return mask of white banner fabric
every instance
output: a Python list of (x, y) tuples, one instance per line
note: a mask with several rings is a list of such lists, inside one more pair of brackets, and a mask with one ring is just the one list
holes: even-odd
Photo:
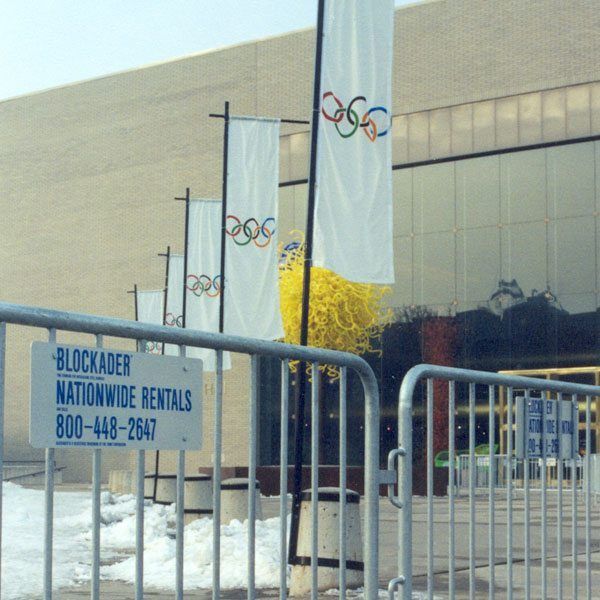
[[(183, 326), (183, 292), (184, 270), (184, 256), (177, 254), (169, 254), (168, 263), (167, 296), (166, 300), (165, 325), (180, 328)], [(165, 355), (179, 356), (179, 346), (171, 344), (165, 344)]]
[(319, 118), (313, 264), (333, 271), (351, 281), (387, 284), (394, 283), (391, 151), (391, 85), (394, 15), (394, 0), (327, 0), (324, 18), (321, 89), (321, 110)]
[(278, 269), (278, 193), (279, 171), (279, 120), (272, 120), (243, 117), (231, 117), (229, 126), (227, 192), (227, 210), (225, 310), (225, 332), (238, 335), (270, 340), (281, 339), (284, 334), (280, 309)]
[[(136, 295), (137, 311), (137, 321), (155, 325), (163, 325), (164, 313), (164, 290), (140, 291), (138, 290)], [(162, 354), (162, 343), (151, 341), (147, 341), (145, 351), (154, 354)]]
[[(186, 288), (186, 304), (185, 325), (187, 329), (195, 329), (216, 333), (219, 328), (219, 308), (221, 289), (220, 260), (221, 234), (221, 218), (222, 206), (220, 201), (191, 199), (189, 206)], [(216, 354), (214, 350), (201, 348), (187, 347), (186, 351), (187, 357), (198, 358), (204, 360), (204, 371), (215, 371)], [(223, 356), (223, 369), (231, 368), (230, 354), (226, 351)]]

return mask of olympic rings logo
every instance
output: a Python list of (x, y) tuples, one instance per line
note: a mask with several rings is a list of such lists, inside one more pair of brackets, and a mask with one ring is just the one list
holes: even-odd
[[(360, 128), (372, 143), (379, 137), (385, 136), (389, 132), (391, 125), (391, 118), (387, 109), (383, 106), (377, 106), (369, 108), (363, 106), (361, 110), (365, 110), (360, 120), (358, 110), (361, 102), (366, 105), (367, 99), (363, 96), (355, 96), (345, 108), (342, 102), (331, 90), (323, 94), (321, 111), (326, 120), (333, 122), (338, 133), (343, 138), (351, 138)], [(342, 122), (347, 122), (349, 126), (342, 126)]]
[(146, 350), (145, 348), (146, 353), (155, 354), (162, 354), (162, 344), (157, 342), (146, 342)]
[(179, 327), (179, 328), (183, 327), (183, 315), (176, 316), (172, 313), (168, 312), (165, 317), (165, 325), (173, 327)]
[(228, 215), (227, 220), (230, 224), (226, 228), (226, 232), (238, 246), (245, 246), (253, 242), (256, 247), (263, 248), (269, 246), (275, 232), (275, 220), (272, 216), (267, 218), (260, 224), (258, 220), (254, 218), (250, 218), (243, 222), (239, 218), (234, 215)]
[(207, 275), (204, 274), (198, 275), (191, 274), (187, 276), (186, 285), (186, 289), (190, 291), (198, 297), (205, 295), (212, 298), (220, 295), (221, 291), (221, 275), (211, 278)]

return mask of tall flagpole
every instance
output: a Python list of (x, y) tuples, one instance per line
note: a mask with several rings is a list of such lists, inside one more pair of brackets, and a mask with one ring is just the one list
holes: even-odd
[[(170, 247), (168, 244), (166, 254), (159, 253), (159, 256), (163, 256), (166, 258), (165, 281), (165, 286), (163, 306), (163, 325), (167, 324), (166, 323), (167, 305), (169, 282)], [(154, 502), (156, 500), (158, 476), (159, 474), (159, 470), (160, 450), (156, 450), (155, 455), (155, 468), (154, 475), (153, 498)], [(162, 355), (165, 355), (165, 342), (162, 345)]]
[(184, 246), (184, 265), (183, 282), (182, 284), (183, 288), (182, 311), (182, 328), (186, 328), (186, 312), (187, 298), (186, 289), (188, 265), (188, 252), (189, 230), (189, 216), (190, 194), (190, 188), (187, 186), (185, 197), (176, 197), (175, 200), (180, 201), (185, 201), (185, 213)]
[[(317, 30), (311, 135), (310, 160), (308, 188), (307, 220), (304, 249), (305, 253), (303, 274), (302, 307), (300, 330), (300, 344), (304, 346), (308, 345), (309, 314), (310, 300), (310, 281), (312, 261), (316, 185), (318, 133), (319, 117), (321, 101), (321, 78), (323, 31), (325, 0), (318, 0)], [(295, 409), (294, 472), (292, 516), (291, 525), (288, 562), (294, 565), (296, 561), (302, 485), (302, 474), (304, 435), (304, 420), (307, 380), (305, 363), (300, 363), (298, 373), (298, 383), (295, 394)]]
[(225, 101), (224, 106), (224, 127), (223, 150), (223, 169), (222, 192), (221, 239), (221, 251), (220, 262), (221, 290), (219, 298), (219, 333), (224, 333), (225, 289), (226, 283), (225, 279), (226, 255), (226, 238), (227, 216), (227, 183), (228, 161), (229, 129), (230, 118), (229, 101)]

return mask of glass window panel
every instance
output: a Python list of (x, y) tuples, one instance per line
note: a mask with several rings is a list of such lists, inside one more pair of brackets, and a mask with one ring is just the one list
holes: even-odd
[(566, 135), (566, 118), (565, 95), (563, 89), (544, 91), (542, 97), (543, 137), (544, 141), (551, 141), (559, 139), (564, 139)]
[(394, 230), (394, 236), (403, 236), (410, 235), (413, 230), (413, 169), (402, 169), (393, 171), (393, 189), (394, 203), (393, 208)]
[(310, 135), (309, 131), (290, 135), (290, 180), (304, 179), (308, 177), (308, 171)]
[(417, 304), (431, 304), (450, 305), (455, 298), (455, 234), (451, 232), (439, 233), (419, 236), (415, 237), (414, 253), (415, 261), (415, 300)]
[(473, 105), (473, 129), (474, 151), (481, 151), (491, 149), (495, 147), (495, 108), (494, 101), (487, 101), (483, 102), (479, 102)]
[(280, 171), (279, 178), (281, 182), (284, 182), (290, 180), (290, 141), (289, 136), (285, 136), (280, 138), (280, 152), (279, 161)]
[(295, 228), (301, 231), (305, 232), (307, 212), (308, 190), (307, 184), (301, 184), (293, 186), (294, 192), (294, 218)]
[(455, 225), (454, 164), (449, 162), (414, 169), (413, 189), (414, 193), (414, 226), (415, 232), (422, 233), (449, 230), (453, 229)]
[(496, 226), (476, 229), (471, 229), (459, 232), (457, 236), (457, 280), (458, 298), (464, 311), (464, 304), (482, 303), (487, 301), (496, 288), (500, 277), (500, 230)]
[(590, 134), (590, 91), (588, 85), (567, 88), (566, 95), (567, 119), (567, 135), (569, 138), (582, 137)]
[(502, 279), (509, 281), (515, 279), (526, 295), (530, 294), (532, 289), (542, 290), (546, 288), (547, 276), (546, 235), (546, 224), (542, 223), (528, 223), (508, 225), (503, 227), (501, 231), (502, 273)]
[(548, 248), (549, 282), (551, 287), (560, 299), (562, 295), (596, 291), (595, 226), (594, 219), (584, 218), (566, 219), (549, 222)]
[(596, 134), (600, 133), (600, 83), (591, 84), (591, 120), (592, 134)]
[(392, 150), (393, 164), (403, 164), (408, 162), (408, 122), (406, 115), (393, 117), (392, 132)]
[(410, 305), (414, 303), (413, 284), (413, 239), (409, 236), (395, 239), (394, 249), (395, 257), (395, 282), (392, 288), (392, 294), (389, 300), (390, 305), (396, 307)]
[(429, 158), (429, 120), (428, 113), (415, 113), (408, 116), (408, 153), (410, 162), (425, 160)]
[(473, 151), (473, 120), (472, 105), (454, 106), (451, 111), (452, 135), (452, 153), (456, 155), (465, 154), (469, 153)]
[(540, 93), (532, 93), (519, 96), (519, 143), (527, 145), (541, 142), (542, 138), (542, 102)]
[(595, 206), (597, 215), (600, 210), (600, 142), (594, 142), (595, 169), (595, 196), (596, 202)]
[(498, 148), (507, 147), (512, 147), (518, 145), (518, 101), (517, 97), (511, 97), (496, 100), (496, 143)]
[(457, 214), (457, 226), (461, 228), (470, 228), (497, 225), (499, 221), (499, 156), (490, 156), (456, 162)]
[(587, 215), (592, 215), (595, 209), (595, 197), (594, 146), (592, 142), (547, 148), (548, 188), (548, 203), (549, 217), (554, 218), (571, 217)]
[(545, 218), (547, 213), (546, 198), (546, 154), (544, 149), (513, 153), (500, 156), (501, 184), (501, 215), (503, 223), (514, 223), (541, 220)]
[(562, 307), (571, 314), (576, 314), (588, 312), (592, 312), (596, 310), (596, 294), (581, 294), (567, 295), (561, 294), (559, 298), (558, 298)]
[(291, 241), (290, 231), (296, 228), (295, 221), (295, 204), (294, 200), (295, 196), (294, 191), (294, 186), (279, 187), (279, 200), (278, 211), (279, 215), (278, 236), (279, 241), (285, 244)]
[(432, 157), (448, 156), (451, 151), (451, 129), (450, 110), (446, 108), (431, 111), (430, 116), (430, 152)]

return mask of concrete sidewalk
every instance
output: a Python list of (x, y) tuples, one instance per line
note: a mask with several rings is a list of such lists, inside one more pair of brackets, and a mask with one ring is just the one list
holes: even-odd
[[(447, 498), (435, 499), (433, 535), (434, 555), (434, 590), (436, 598), (448, 598), (448, 545), (449, 535)], [(382, 498), (380, 508), (380, 589), (387, 589), (388, 580), (397, 576), (397, 523), (398, 511), (386, 500)], [(468, 598), (469, 586), (469, 504), (467, 498), (457, 498), (455, 506), (455, 533), (456, 597), (462, 600)], [(475, 550), (476, 565), (475, 580), (477, 598), (487, 598), (490, 573), (488, 554), (488, 539), (489, 527), (487, 497), (478, 497), (476, 501)], [(414, 567), (413, 590), (423, 592), (427, 589), (427, 506), (424, 498), (415, 497), (413, 505), (413, 563)], [(503, 597), (508, 587), (506, 560), (507, 522), (507, 503), (504, 494), (496, 496), (495, 517), (495, 592)], [(522, 496), (517, 496), (513, 503), (513, 589), (515, 598), (524, 598), (525, 565), (524, 560), (524, 504)], [(558, 529), (556, 494), (549, 491), (547, 509), (547, 589), (546, 600), (558, 599), (557, 533)], [(541, 598), (542, 573), (541, 564), (541, 497), (532, 493), (530, 528), (530, 573), (532, 598)], [(571, 499), (565, 495), (563, 499), (563, 595), (571, 598), (572, 572), (571, 545)], [(592, 590), (600, 589), (600, 507), (592, 502), (591, 554)], [(584, 507), (581, 499), (578, 504), (579, 519), (578, 534), (578, 563), (577, 576), (579, 597), (586, 598)], [(111, 600), (133, 599), (132, 584), (102, 581), (101, 586), (101, 597)], [(89, 598), (89, 585), (60, 590), (58, 596), (65, 600)], [(278, 501), (263, 497), (263, 509), (265, 518), (277, 515)], [(175, 597), (172, 591), (146, 589), (145, 597), (166, 600)], [(211, 590), (186, 591), (185, 598), (207, 600), (211, 597)], [(222, 592), (222, 598), (246, 598), (246, 590), (236, 590)], [(278, 597), (278, 590), (258, 590), (257, 599)], [(600, 597), (597, 591), (591, 597)]]

